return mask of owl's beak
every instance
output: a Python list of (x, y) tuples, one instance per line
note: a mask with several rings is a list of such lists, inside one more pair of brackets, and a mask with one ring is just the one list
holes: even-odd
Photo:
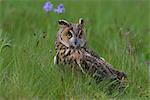
[(74, 42), (74, 47), (77, 48), (81, 45), (80, 44), (78, 40), (76, 38)]
[(76, 49), (80, 47), (80, 41), (79, 40), (75, 38), (71, 38), (70, 41), (70, 47), (76, 48)]

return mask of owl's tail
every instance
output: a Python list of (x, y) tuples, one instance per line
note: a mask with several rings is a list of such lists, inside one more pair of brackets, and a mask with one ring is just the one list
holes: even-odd
[(117, 76), (118, 79), (120, 80), (124, 78), (127, 78), (127, 74), (124, 72), (116, 70), (118, 69), (113, 68), (110, 66), (108, 66), (108, 69)]

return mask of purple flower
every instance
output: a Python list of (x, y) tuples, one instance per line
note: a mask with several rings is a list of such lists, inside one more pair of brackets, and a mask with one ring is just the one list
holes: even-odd
[(53, 7), (53, 4), (49, 1), (45, 3), (43, 7), (46, 12), (48, 12), (52, 11)]
[(65, 9), (63, 4), (59, 4), (61, 5), (58, 5), (57, 9), (54, 9), (54, 13), (55, 12), (59, 13), (57, 14), (64, 13)]

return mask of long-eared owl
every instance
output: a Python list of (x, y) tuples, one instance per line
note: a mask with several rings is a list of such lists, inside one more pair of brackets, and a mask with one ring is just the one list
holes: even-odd
[(68, 65), (71, 67), (69, 68), (74, 68), (75, 70), (80, 71), (85, 74), (87, 74), (91, 76), (98, 81), (104, 80), (105, 79), (112, 78), (116, 79), (121, 80), (127, 77), (126, 73), (119, 71), (113, 68), (113, 66), (107, 62), (101, 57), (99, 56), (94, 52), (88, 48), (87, 41), (85, 35), (84, 20), (81, 18), (80, 18), (78, 23), (71, 23), (65, 20), (59, 20), (58, 23), (60, 27), (59, 31), (58, 31), (56, 43), (55, 45), (57, 53), (56, 54), (54, 58), (54, 62), (55, 64)]

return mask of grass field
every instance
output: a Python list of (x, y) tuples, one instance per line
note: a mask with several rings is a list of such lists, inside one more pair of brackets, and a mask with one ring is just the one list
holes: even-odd
[[(0, 0), (0, 100), (40, 100), (72, 99), (79, 100), (88, 99), (106, 100), (111, 98), (125, 100), (148, 100), (150, 95), (149, 79), (148, 72), (149, 74), (148, 68), (150, 61), (150, 42), (149, 10), (150, 2), (147, 0), (76, 0), (51, 0), (55, 8), (58, 4), (63, 3), (65, 7), (65, 13), (59, 14), (52, 12), (48, 14), (43, 10), (43, 6), (46, 0)], [(86, 34), (89, 45), (95, 51), (118, 69), (125, 71), (128, 75), (128, 84), (125, 90), (125, 94), (116, 96), (116, 94), (108, 95), (105, 92), (107, 85), (99, 85), (87, 76), (82, 75), (79, 73), (72, 72), (68, 69), (64, 72), (57, 66), (53, 64), (53, 58), (55, 54), (55, 49), (54, 45), (58, 29), (58, 25), (57, 21), (60, 19), (65, 19), (76, 23), (80, 17), (84, 18), (86, 25)]]

